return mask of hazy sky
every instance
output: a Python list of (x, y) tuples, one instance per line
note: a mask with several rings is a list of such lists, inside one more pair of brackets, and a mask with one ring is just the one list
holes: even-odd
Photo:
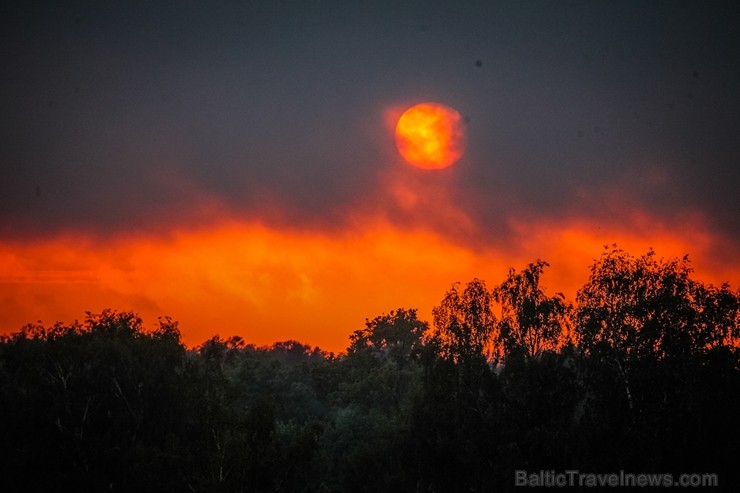
[[(206, 313), (189, 316), (184, 307), (214, 306), (203, 292), (185, 302), (174, 287), (150, 288), (153, 270), (180, 253), (185, 259), (160, 273), (191, 293), (218, 264), (246, 262), (234, 277), (227, 266), (208, 294), (217, 300), (225, 290), (236, 294), (223, 323), (270, 325), (269, 313), (254, 319), (254, 313), (293, 299), (276, 287), (289, 278), (302, 287), (306, 309), (316, 313), (285, 327), (312, 326), (294, 337), (340, 347), (356, 320), (375, 316), (372, 296), (384, 282), (412, 289), (414, 276), (437, 265), (442, 286), (475, 274), (474, 267), (496, 259), (504, 269), (527, 255), (555, 260), (578, 257), (582, 283), (599, 244), (615, 242), (668, 255), (687, 253), (703, 261), (696, 269), (737, 284), (740, 267), (740, 9), (732, 2), (552, 2), (151, 1), (13, 2), (0, 8), (0, 269), (0, 312), (4, 331), (41, 317), (47, 323), (110, 306), (206, 324)], [(437, 101), (454, 107), (467, 118), (468, 148), (460, 163), (441, 171), (418, 170), (405, 165), (395, 150), (391, 128), (399, 111), (421, 101)], [(365, 299), (367, 308), (326, 329), (316, 328), (332, 317), (322, 293), (339, 293), (338, 282)], [(374, 258), (364, 248), (400, 250), (413, 243), (406, 235), (415, 235), (429, 259), (397, 271), (385, 253)], [(267, 301), (239, 291), (241, 283), (258, 284), (272, 296)], [(270, 262), (251, 250), (256, 243), (281, 254)], [(257, 275), (266, 262), (286, 273)], [(186, 262), (194, 250), (209, 257), (199, 264)], [(199, 328), (198, 336), (240, 329)], [(468, 259), (455, 271), (453, 250)], [(288, 329), (253, 338), (288, 337)]]

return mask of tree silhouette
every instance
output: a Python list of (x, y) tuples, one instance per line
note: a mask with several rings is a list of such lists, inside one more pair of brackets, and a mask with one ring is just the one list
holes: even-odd
[(433, 308), (433, 314), (435, 330), (434, 335), (439, 341), (439, 345), (442, 355), (456, 362), (478, 360), (485, 360), (496, 352), (494, 332), (496, 325), (496, 318), (492, 310), (493, 295), (487, 288), (485, 282), (479, 279), (474, 279), (467, 284), (460, 293), (459, 283), (454, 284), (444, 297), (439, 306)]
[[(289, 340), (258, 348), (237, 337), (214, 336), (191, 350), (182, 345), (178, 323), (165, 316), (149, 331), (135, 313), (107, 310), (71, 324), (31, 325), (0, 339), (0, 484), (1, 491), (231, 491), (262, 492), (425, 491), (480, 492), (512, 489), (515, 469), (537, 470), (716, 472), (729, 491), (737, 491), (740, 432), (735, 424), (740, 413), (740, 294), (725, 284), (718, 287), (695, 281), (687, 258), (658, 259), (652, 250), (636, 258), (615, 247), (608, 247), (592, 267), (588, 281), (579, 291), (572, 311), (561, 294), (548, 297), (539, 280), (547, 263), (538, 259), (519, 272), (513, 270), (490, 292), (482, 280), (453, 285), (433, 311), (433, 329), (411, 309), (401, 308), (365, 321), (365, 326), (351, 333), (347, 353), (336, 355)], [(574, 329), (575, 345), (562, 336), (565, 325)], [(493, 314), (494, 301), (502, 307), (500, 321)]]
[(416, 309), (408, 310), (402, 308), (366, 321), (365, 329), (355, 331), (350, 337), (351, 343), (348, 349), (349, 354), (365, 351), (370, 351), (376, 356), (394, 364), (401, 369), (411, 360), (417, 359), (422, 346), (422, 340), (429, 327), (427, 323), (418, 319)]
[(652, 360), (685, 360), (693, 354), (702, 354), (712, 347), (725, 342), (732, 343), (738, 320), (738, 297), (725, 286), (719, 289), (696, 282), (690, 278), (691, 270), (688, 258), (657, 259), (652, 249), (640, 257), (633, 257), (616, 247), (606, 248), (599, 261), (593, 265), (588, 282), (577, 294), (576, 329), (580, 347), (587, 353), (598, 355), (615, 366), (621, 376), (627, 401), (631, 411), (634, 405), (630, 384), (631, 369), (637, 361)]
[[(404, 397), (413, 387), (419, 368), (411, 366), (418, 362), (422, 346), (423, 337), (428, 330), (428, 323), (418, 319), (416, 310), (406, 310), (402, 308), (366, 321), (365, 329), (355, 331), (350, 337), (351, 343), (348, 349), (348, 355), (352, 370), (358, 371), (357, 382), (367, 382), (367, 377), (372, 374), (383, 376), (385, 380), (384, 384), (372, 383), (374, 390), (384, 388), (390, 391), (390, 397), (397, 412), (399, 411)], [(373, 368), (375, 372), (368, 373)]]
[(562, 293), (558, 293), (553, 297), (548, 297), (540, 287), (539, 283), (542, 272), (549, 264), (541, 260), (537, 260), (518, 273), (510, 269), (506, 280), (493, 289), (493, 299), (500, 304), (502, 314), (498, 324), (499, 337), (504, 350), (507, 355), (522, 351), (527, 357), (535, 357), (543, 351), (556, 349), (562, 332), (564, 318), (568, 309)]
[[(698, 463), (728, 471), (727, 460), (695, 433), (698, 426), (718, 440), (720, 436), (737, 435), (724, 419), (721, 424), (711, 416), (713, 408), (722, 415), (729, 409), (739, 410), (737, 399), (721, 397), (724, 392), (736, 393), (740, 388), (737, 346), (732, 345), (732, 334), (737, 332), (738, 295), (725, 286), (717, 288), (692, 280), (688, 258), (657, 259), (652, 250), (636, 258), (614, 246), (606, 250), (592, 268), (590, 279), (578, 293), (575, 324), (579, 346), (586, 356), (587, 379), (591, 402), (587, 409), (586, 422), (596, 423), (611, 436), (626, 437), (625, 442), (596, 450), (591, 454), (614, 462), (617, 457), (631, 457), (636, 464), (658, 468), (683, 466), (696, 468)], [(726, 389), (707, 394), (701, 389), (717, 387)], [(595, 428), (590, 432), (597, 436), (601, 433)], [(727, 438), (728, 445), (736, 440)]]

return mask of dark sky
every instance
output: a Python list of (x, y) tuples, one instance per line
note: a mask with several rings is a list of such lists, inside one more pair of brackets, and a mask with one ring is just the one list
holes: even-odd
[[(301, 228), (330, 228), (345, 223), (354, 210), (371, 207), (386, 194), (388, 170), (399, 162), (384, 115), (389, 109), (429, 100), (452, 105), (467, 118), (469, 150), (459, 165), (439, 172), (453, 180), (452, 199), (477, 226), (474, 241), (505, 241), (512, 219), (547, 221), (570, 216), (627, 225), (634, 209), (677, 226), (689, 216), (700, 218), (728, 252), (740, 247), (740, 60), (739, 11), (733, 2), (638, 1), (527, 2), (170, 1), (96, 1), (84, 2), (5, 2), (0, 13), (1, 64), (0, 87), (0, 239), (39, 238), (66, 231), (82, 231), (103, 236), (209, 221), (221, 214)], [(401, 226), (417, 217), (389, 205), (386, 214)]]

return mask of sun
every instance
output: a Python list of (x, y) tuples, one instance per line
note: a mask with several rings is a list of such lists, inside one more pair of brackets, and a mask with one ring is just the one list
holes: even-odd
[(403, 113), (396, 124), (395, 133), (396, 144), (399, 152), (406, 161), (417, 167), (427, 169), (441, 169), (452, 165), (462, 157), (466, 146), (466, 136), (462, 117), (459, 112), (448, 106), (433, 102), (424, 102), (411, 107)]

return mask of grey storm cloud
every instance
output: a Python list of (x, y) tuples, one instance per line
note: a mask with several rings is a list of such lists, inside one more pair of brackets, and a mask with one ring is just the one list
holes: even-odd
[(457, 169), (455, 200), (482, 229), (506, 229), (505, 217), (514, 214), (548, 217), (583, 214), (615, 221), (613, 210), (599, 207), (599, 197), (616, 185), (624, 185), (623, 198), (659, 217), (676, 217), (687, 211), (703, 213), (714, 232), (740, 242), (740, 203), (736, 198), (740, 175), (740, 38), (736, 33), (739, 12), (732, 2), (377, 2), (360, 7), (351, 2), (153, 2), (142, 3), (84, 2), (21, 2), (4, 7), (0, 123), (0, 235), (6, 238), (43, 235), (71, 229), (108, 234), (186, 220), (202, 197), (214, 197), (233, 213), (248, 218), (274, 213), (295, 224), (333, 224), (356, 203), (366, 203), (385, 186), (379, 168), (386, 165), (391, 136), (383, 120), (383, 109), (400, 102), (442, 101), (467, 116), (470, 148)]

